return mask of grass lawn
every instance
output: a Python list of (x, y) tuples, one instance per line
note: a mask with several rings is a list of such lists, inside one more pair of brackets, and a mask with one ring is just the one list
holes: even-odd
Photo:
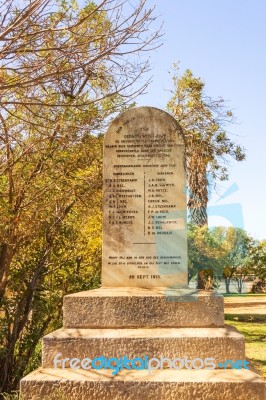
[(220, 293), (224, 296), (222, 297), (229, 298), (234, 298), (236, 297), (241, 298), (245, 298), (247, 297), (252, 298), (263, 298), (263, 296), (266, 300), (266, 294), (257, 294), (247, 293), (245, 294), (233, 293), (232, 294)]
[(236, 327), (245, 337), (246, 349), (246, 355), (250, 360), (253, 365), (260, 371), (264, 378), (266, 378), (266, 314), (225, 314), (225, 320), (226, 324), (232, 325)]
[(243, 294), (235, 293), (229, 293), (231, 294), (222, 293), (224, 297), (257, 297), (262, 296), (266, 297), (266, 294), (260, 293), (252, 294), (254, 293), (241, 293)]

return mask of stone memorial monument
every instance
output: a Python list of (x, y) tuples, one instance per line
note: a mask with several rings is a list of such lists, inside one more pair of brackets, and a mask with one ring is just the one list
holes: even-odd
[(106, 135), (104, 144), (103, 203), (103, 235), (102, 288), (64, 296), (63, 328), (45, 336), (43, 342), (42, 367), (26, 376), (21, 382), (21, 395), (23, 399), (46, 399), (147, 400), (151, 399), (166, 400), (232, 400), (265, 400), (265, 383), (255, 370), (246, 368), (244, 337), (235, 328), (224, 325), (223, 296), (213, 292), (188, 290), (187, 269), (187, 256), (185, 150), (182, 132), (174, 118), (162, 110), (149, 107), (141, 107), (128, 110), (113, 121)]

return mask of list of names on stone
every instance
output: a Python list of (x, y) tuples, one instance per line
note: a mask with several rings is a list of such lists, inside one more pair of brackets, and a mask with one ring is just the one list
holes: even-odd
[[(168, 286), (175, 283), (183, 286), (186, 276), (186, 230), (185, 226), (186, 208), (184, 158), (184, 144), (182, 134), (179, 127), (173, 117), (163, 111), (148, 107), (143, 107), (135, 109), (131, 109), (113, 121), (105, 138), (104, 149), (104, 194), (103, 255), (103, 286), (139, 286), (143, 287)], [(164, 253), (167, 246), (167, 255)], [(163, 243), (164, 249), (160, 250)], [(167, 237), (167, 244), (164, 243)]]

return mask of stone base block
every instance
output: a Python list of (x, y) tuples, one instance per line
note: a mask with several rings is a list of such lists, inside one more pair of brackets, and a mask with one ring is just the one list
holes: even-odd
[(247, 370), (203, 370), (197, 371), (179, 370), (166, 370), (154, 371), (150, 375), (145, 371), (122, 371), (117, 375), (112, 375), (110, 370), (98, 371), (87, 371), (81, 370), (75, 371), (67, 369), (46, 369), (35, 371), (21, 380), (21, 400), (69, 400), (86, 400), (90, 399), (99, 400), (132, 400), (141, 399), (150, 400), (154, 399), (165, 400), (266, 400), (265, 384), (262, 378), (254, 372)]
[[(54, 359), (57, 354), (62, 354), (58, 359), (69, 358), (77, 358), (81, 359), (88, 358), (92, 359), (97, 357), (104, 356), (108, 358), (115, 357), (119, 359), (126, 356), (130, 359), (147, 356), (151, 358), (155, 357), (159, 358), (163, 356), (171, 359), (188, 357), (188, 359), (203, 358), (214, 358), (216, 363), (223, 362), (230, 358), (233, 361), (245, 359), (245, 347), (244, 336), (231, 326), (226, 326), (223, 328), (170, 328), (106, 329), (60, 329), (47, 335), (43, 339), (43, 350), (42, 359), (44, 368), (54, 368)], [(62, 368), (62, 363), (57, 365)], [(68, 367), (69, 363), (64, 364)]]
[(164, 289), (114, 288), (102, 288), (68, 295), (64, 297), (64, 328), (122, 328), (145, 327), (220, 327), (224, 326), (223, 301), (223, 296), (214, 292), (184, 290)]

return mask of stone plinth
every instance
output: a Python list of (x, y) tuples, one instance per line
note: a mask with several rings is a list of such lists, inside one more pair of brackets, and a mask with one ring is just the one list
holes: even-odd
[(202, 370), (198, 371), (178, 370), (165, 370), (153, 371), (150, 375), (145, 371), (122, 371), (114, 377), (109, 370), (99, 371), (87, 371), (81, 370), (75, 371), (68, 369), (40, 369), (26, 376), (21, 382), (21, 392), (26, 400), (54, 400), (69, 399), (86, 400), (90, 399), (97, 400), (132, 400), (141, 399), (149, 400), (153, 399), (166, 400), (265, 400), (266, 394), (264, 380), (251, 370)]
[(237, 330), (229, 326), (222, 328), (152, 328), (122, 329), (61, 329), (48, 335), (43, 338), (43, 343), (42, 366), (45, 368), (54, 368), (54, 362), (53, 361), (56, 354), (61, 353), (61, 358), (77, 358), (82, 359), (88, 357), (92, 359), (103, 355), (108, 358), (114, 357), (119, 359), (127, 355), (129, 359), (146, 356), (160, 358), (162, 355), (171, 359), (175, 359), (176, 357), (194, 359), (199, 357), (203, 359), (213, 356), (216, 360), (223, 361), (227, 359), (236, 360), (245, 360), (245, 347), (244, 336), (240, 334)]
[(102, 288), (69, 295), (64, 297), (64, 328), (122, 328), (145, 327), (221, 327), (224, 325), (223, 308), (223, 296), (213, 292), (199, 291), (184, 291), (184, 296), (180, 296), (181, 291), (166, 289), (116, 288)]
[[(185, 291), (182, 296), (176, 296), (179, 292), (160, 289), (112, 288), (102, 288), (95, 290), (69, 295), (64, 298), (64, 328), (45, 336), (43, 340), (43, 368), (28, 375), (21, 382), (21, 398), (27, 400), (47, 399), (82, 400), (91, 398), (97, 400), (123, 400), (148, 399), (169, 400), (173, 399), (184, 400), (248, 400), (265, 400), (265, 385), (263, 379), (253, 370), (218, 369), (218, 362), (228, 360), (245, 360), (244, 337), (233, 328), (223, 324), (223, 297), (214, 293), (201, 291), (193, 292)], [(214, 357), (217, 370), (174, 370), (168, 369), (152, 371), (123, 370), (114, 376), (111, 370), (72, 370), (66, 362), (65, 368), (53, 368), (55, 354), (61, 354), (60, 358), (92, 358), (103, 356), (109, 358), (113, 357), (120, 358), (126, 356), (130, 359), (143, 356), (174, 359), (187, 357), (189, 359)]]
[[(81, 400), (91, 398), (97, 400), (134, 400), (139, 398), (165, 400), (177, 399), (186, 400), (248, 400), (265, 400), (265, 385), (263, 379), (253, 370), (218, 369), (218, 362), (228, 360), (245, 360), (244, 338), (236, 329), (223, 324), (223, 297), (212, 292), (194, 292), (185, 291), (181, 297), (176, 294), (180, 292), (161, 289), (111, 288), (102, 288), (95, 290), (64, 296), (64, 328), (45, 336), (43, 340), (43, 368), (33, 372), (21, 380), (21, 397), (26, 400), (48, 399)], [(112, 375), (112, 370), (72, 370), (67, 362), (64, 368), (53, 368), (56, 354), (62, 354), (58, 359), (69, 358), (92, 358), (103, 356), (109, 358), (113, 357), (120, 358), (126, 356), (130, 359), (137, 357), (163, 357), (171, 359), (187, 357), (189, 359), (214, 357), (217, 369), (213, 370), (175, 370), (167, 369), (151, 371), (123, 370), (116, 375)]]

